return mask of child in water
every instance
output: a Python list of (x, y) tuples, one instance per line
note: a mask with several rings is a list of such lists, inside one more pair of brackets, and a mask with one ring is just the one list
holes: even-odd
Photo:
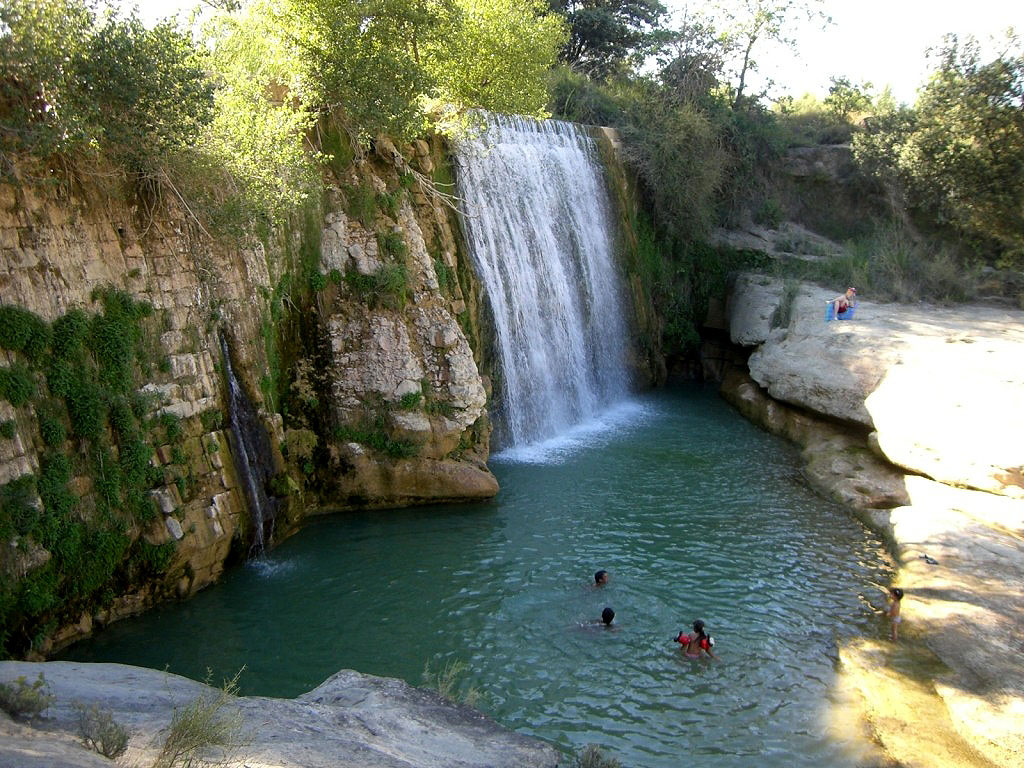
[(695, 620), (692, 625), (694, 634), (690, 635), (680, 631), (674, 640), (682, 645), (687, 658), (699, 658), (704, 654), (712, 658), (716, 658), (711, 649), (714, 644), (714, 639), (705, 633), (704, 628), (704, 622), (701, 620)]
[(891, 621), (891, 636), (893, 640), (898, 640), (898, 629), (902, 621), (900, 612), (901, 608), (901, 601), (904, 594), (903, 589), (896, 587), (892, 587), (889, 591), (887, 614)]
[(615, 630), (618, 628), (612, 624), (615, 617), (615, 611), (610, 607), (605, 607), (602, 612), (600, 619), (595, 619), (580, 623), (579, 626), (586, 628), (600, 627), (606, 629)]

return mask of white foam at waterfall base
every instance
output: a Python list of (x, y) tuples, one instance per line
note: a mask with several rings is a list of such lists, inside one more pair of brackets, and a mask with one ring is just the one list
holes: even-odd
[(488, 114), (482, 136), (456, 143), (458, 189), (464, 202), (462, 222), (469, 251), (485, 293), (493, 320), (497, 366), (496, 448), (508, 456), (549, 456), (601, 429), (604, 411), (629, 397), (628, 337), (621, 277), (616, 257), (616, 226), (606, 182), (596, 143), (580, 125)]
[(246, 562), (246, 566), (264, 578), (270, 578), (291, 572), (296, 569), (296, 563), (292, 560), (276, 560), (265, 555), (260, 557), (252, 558)]
[(634, 400), (625, 400), (617, 403), (591, 418), (552, 438), (531, 444), (509, 447), (491, 456), (491, 461), (528, 464), (555, 464), (564, 462), (583, 451), (606, 445), (624, 433), (646, 424), (655, 414), (655, 410)]

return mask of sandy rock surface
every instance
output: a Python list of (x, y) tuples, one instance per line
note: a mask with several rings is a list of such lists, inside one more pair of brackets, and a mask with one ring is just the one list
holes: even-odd
[[(962, 751), (964, 765), (1024, 766), (1024, 546), (1024, 442), (1019, 437), (1024, 427), (1024, 313), (980, 306), (945, 308), (877, 304), (861, 299), (854, 321), (824, 322), (824, 306), (830, 295), (822, 289), (802, 284), (790, 308), (787, 327), (766, 327), (766, 318), (785, 316), (764, 305), (785, 293), (756, 276), (737, 280), (730, 306), (759, 305), (760, 310), (729, 312), (732, 341), (758, 346), (748, 360), (750, 379), (738, 371), (723, 381), (723, 394), (750, 419), (803, 445), (809, 481), (819, 490), (851, 506), (888, 538), (899, 563), (899, 584), (905, 591), (903, 636), (922, 643), (939, 659), (933, 670), (902, 668), (901, 653), (860, 646), (844, 648), (844, 663), (859, 671), (876, 734), (895, 758), (906, 765), (949, 765), (938, 756)], [(910, 709), (895, 726), (886, 712), (887, 688), (897, 685), (911, 700), (925, 694), (942, 703), (940, 714), (924, 715), (932, 705), (907, 704)], [(931, 747), (912, 733), (940, 720), (951, 725), (958, 742)], [(873, 668), (876, 662), (896, 666), (883, 673)]]
[[(1024, 312), (977, 306), (946, 308), (873, 303), (861, 298), (854, 320), (824, 322), (824, 307), (831, 293), (804, 284), (791, 304), (789, 326), (765, 331), (765, 317), (773, 317), (772, 300), (781, 301), (781, 291), (750, 278), (738, 281), (730, 303), (730, 334), (733, 340), (760, 344), (749, 360), (750, 376), (774, 398), (834, 419), (850, 422), (877, 432), (877, 445), (889, 462), (948, 484), (1024, 498), (1024, 377)], [(740, 311), (739, 307), (758, 307), (758, 311)]]
[[(476, 710), (448, 702), (435, 693), (411, 687), (403, 682), (342, 670), (311, 691), (294, 699), (239, 697), (230, 699), (224, 710), (241, 714), (241, 733), (236, 746), (224, 752), (214, 748), (202, 756), (220, 765), (268, 768), (556, 768), (559, 754), (548, 744), (509, 732)], [(32, 682), (41, 670), (57, 699), (43, 718), (27, 725), (0, 717), (0, 764), (6, 768), (33, 768), (69, 766), (85, 768), (114, 764), (77, 744), (77, 715), (72, 703), (94, 704), (113, 713), (114, 719), (132, 733), (129, 749), (118, 763), (149, 766), (156, 756), (175, 708), (184, 708), (199, 697), (215, 696), (217, 692), (200, 683), (168, 673), (116, 664), (0, 662), (0, 682), (9, 682), (21, 676)]]

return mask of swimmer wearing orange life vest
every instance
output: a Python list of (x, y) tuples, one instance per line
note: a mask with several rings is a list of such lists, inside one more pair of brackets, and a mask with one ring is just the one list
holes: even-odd
[(674, 640), (682, 645), (687, 658), (699, 658), (704, 654), (712, 658), (716, 658), (711, 649), (714, 645), (714, 639), (704, 632), (704, 622), (696, 619), (693, 623), (693, 635), (680, 631)]

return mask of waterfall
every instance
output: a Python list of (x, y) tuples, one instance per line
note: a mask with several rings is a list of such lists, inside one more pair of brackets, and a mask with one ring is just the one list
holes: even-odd
[(274, 474), (269, 439), (254, 407), (234, 374), (230, 353), (225, 337), (221, 334), (220, 341), (229, 396), (228, 411), (230, 430), (234, 444), (235, 467), (245, 490), (252, 520), (253, 540), (249, 555), (258, 557), (264, 552), (266, 541), (272, 537), (276, 512), (277, 502), (266, 494), (265, 485)]
[(626, 357), (628, 336), (615, 253), (615, 225), (603, 170), (594, 141), (580, 126), (566, 122), (488, 115), (486, 128), (479, 138), (457, 142), (455, 154), (459, 195), (465, 201), (462, 221), (468, 249), (487, 297), (494, 322), (499, 396), (494, 408), (499, 448), (518, 448), (554, 438), (595, 417), (630, 392)]

